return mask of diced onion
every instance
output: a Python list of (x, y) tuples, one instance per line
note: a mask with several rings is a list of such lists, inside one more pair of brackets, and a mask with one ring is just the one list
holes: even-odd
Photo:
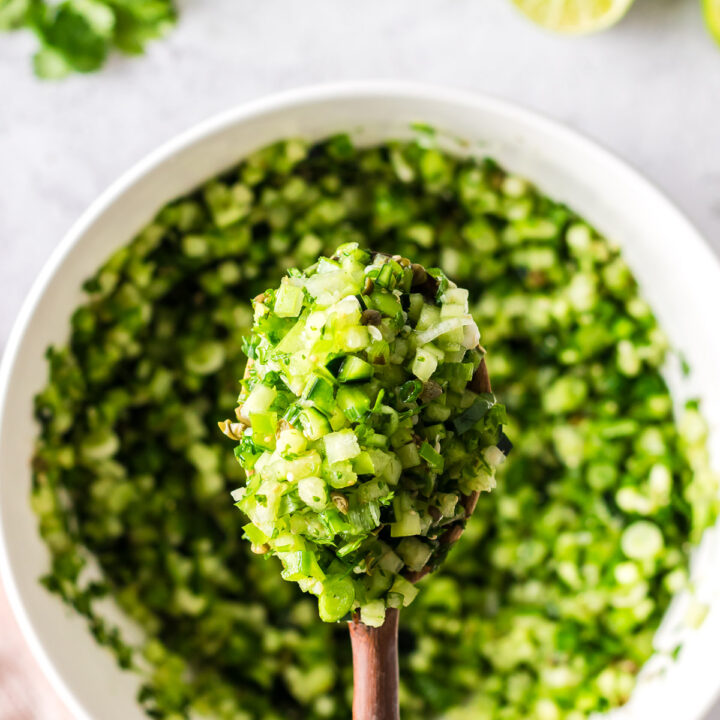
[(470, 317), (461, 317), (457, 318), (450, 318), (442, 321), (417, 334), (417, 344), (424, 345), (431, 342), (439, 336), (456, 329), (469, 325), (475, 325), (475, 321)]

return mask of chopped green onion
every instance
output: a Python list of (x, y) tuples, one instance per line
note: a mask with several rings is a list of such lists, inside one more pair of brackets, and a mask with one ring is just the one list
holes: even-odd
[[(397, 405), (401, 426), (388, 437), (382, 405), (395, 405), (403, 381), (385, 379), (414, 358), (415, 349), (395, 340), (370, 381), (345, 386), (366, 394), (372, 412), (345, 421), (367, 425), (360, 455), (329, 468), (301, 427), (302, 404), (289, 404), (285, 381), (267, 379), (278, 395), (258, 412), (277, 412), (276, 462), (266, 466), (272, 475), (294, 474), (275, 506), (279, 514), (307, 513), (301, 532), (320, 540), (337, 531), (336, 565), (301, 582), (320, 598), (327, 583), (347, 577), (359, 591), (351, 603), (367, 605), (383, 592), (388, 608), (409, 604), (402, 612), (403, 717), (579, 720), (626, 703), (637, 673), (653, 652), (653, 636), (676, 591), (691, 590), (689, 552), (717, 517), (717, 479), (708, 461), (706, 424), (697, 403), (675, 404), (661, 373), (668, 345), (619, 250), (568, 208), (470, 149), (459, 159), (444, 153), (445, 170), (425, 176), (420, 163), (436, 141), (426, 126), (415, 141), (356, 148), (346, 135), (311, 146), (296, 138), (257, 151), (217, 180), (246, 214), (235, 224), (219, 228), (203, 187), (167, 205), (133, 241), (120, 249), (86, 282), (87, 299), (73, 316), (69, 345), (48, 350), (49, 381), (34, 402), (40, 430), (33, 463), (32, 505), (51, 560), (43, 585), (72, 608), (124, 667), (136, 667), (142, 684), (141, 705), (152, 717), (182, 719), (189, 717), (339, 720), (351, 716), (346, 679), (351, 670), (346, 633), (322, 622), (298, 583), (281, 581), (276, 558), (256, 559), (269, 537), (259, 529), (251, 538), (226, 494), (239, 486), (238, 502), (247, 494), (248, 480), (215, 425), (232, 413), (244, 353), (263, 363), (263, 347), (247, 338), (254, 317), (247, 298), (281, 285), (290, 265), (307, 266), (346, 239), (443, 269), (469, 292), (470, 308), (481, 329), (494, 389), (507, 404), (515, 450), (498, 471), (498, 488), (481, 502), (439, 574), (412, 585), (395, 547), (402, 537), (419, 537), (433, 514), (461, 518), (462, 506), (440, 487), (431, 504), (405, 505), (401, 497), (380, 508), (379, 521), (391, 523), (393, 549), (382, 537), (370, 556), (333, 500), (336, 484), (349, 493), (366, 480), (381, 480), (402, 496), (406, 473), (396, 456), (401, 445), (435, 441), (403, 425), (403, 413), (415, 408)], [(437, 291), (434, 278), (378, 311), (363, 285), (357, 289), (355, 309), (381, 312), (380, 333), (394, 332), (398, 303), (412, 328)], [(447, 383), (442, 396), (421, 407), (423, 424), (441, 423), (455, 433), (449, 408), (474, 406), (441, 367), (454, 351), (448, 345), (432, 382)], [(372, 338), (363, 322), (337, 328), (337, 355), (362, 355)], [(322, 477), (328, 492), (328, 509), (318, 513), (300, 499), (296, 487), (301, 477)], [(219, 370), (204, 374), (187, 365), (188, 356), (207, 343), (221, 343), (225, 358)], [(235, 452), (250, 471), (263, 457), (243, 416), (231, 418), (242, 438)], [(584, 402), (558, 392), (558, 406), (544, 408), (545, 392), (561, 377), (578, 378), (587, 388)], [(300, 315), (273, 323), (291, 354), (304, 347), (305, 319)], [(489, 489), (495, 482), (481, 452), (461, 479), (464, 492)], [(644, 559), (630, 559), (622, 549), (622, 537), (637, 522), (652, 522), (663, 536), (661, 548), (645, 530), (626, 547)], [(139, 643), (104, 610), (111, 597), (146, 635)], [(395, 576), (387, 591), (354, 571), (359, 561)], [(304, 536), (286, 532), (272, 540), (280, 553), (307, 551)], [(446, 473), (455, 472), (455, 442), (445, 439), (442, 450)], [(691, 599), (689, 623), (703, 618), (701, 598)], [(627, 488), (634, 492), (632, 511), (616, 500)], [(419, 496), (427, 473), (424, 460), (414, 478)], [(485, 439), (505, 455), (502, 436)]]
[[(351, 584), (352, 607), (374, 623), (381, 621), (379, 608), (395, 607), (399, 592), (391, 590), (394, 577), (405, 567), (415, 572), (431, 561), (436, 545), (417, 540), (446, 532), (439, 522), (452, 517), (459, 496), (478, 481), (478, 456), (484, 458), (482, 490), (494, 487), (493, 468), (506, 458), (493, 443), (499, 440), (504, 414), (491, 395), (479, 396), (469, 388), (479, 356), (477, 326), (468, 311), (468, 295), (438, 271), (418, 271), (408, 259), (365, 251), (355, 241), (341, 246), (329, 257), (321, 257), (305, 271), (292, 270), (280, 287), (255, 297), (252, 339), (253, 364), (248, 364), (236, 415), (252, 429), (242, 433), (236, 457), (251, 475), (244, 490), (235, 494), (236, 504), (267, 539), (261, 546), (281, 558), (284, 578), (298, 583), (302, 590), (319, 596), (322, 618), (336, 620), (348, 610), (334, 612), (334, 594), (327, 595), (317, 583), (317, 575), (300, 571), (296, 554), (288, 553), (286, 537), (293, 534), (332, 582), (337, 571)], [(410, 308), (413, 283), (426, 282), (434, 281), (432, 299), (421, 306), (415, 323), (402, 308)], [(454, 412), (466, 421), (476, 399), (484, 408), (460, 434), (449, 424)], [(392, 571), (387, 560), (380, 574), (367, 559), (390, 554), (398, 560)], [(447, 413), (426, 412), (439, 399)], [(307, 447), (320, 459), (320, 464), (304, 460)], [(448, 552), (445, 546), (431, 564), (437, 566)], [(444, 452), (448, 452), (450, 471), (446, 473)], [(220, 425), (233, 430), (231, 419)]]

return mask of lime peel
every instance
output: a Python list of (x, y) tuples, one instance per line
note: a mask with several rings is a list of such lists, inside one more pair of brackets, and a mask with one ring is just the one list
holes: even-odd
[(716, 42), (720, 45), (720, 0), (702, 0), (702, 4), (703, 14), (707, 28)]

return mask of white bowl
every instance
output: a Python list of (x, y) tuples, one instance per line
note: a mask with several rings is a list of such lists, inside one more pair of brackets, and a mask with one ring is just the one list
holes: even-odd
[[(676, 348), (681, 348), (693, 368), (692, 385), (711, 424), (714, 456), (718, 457), (720, 421), (720, 340), (716, 317), (720, 302), (720, 266), (695, 230), (667, 199), (633, 170), (596, 145), (561, 126), (503, 102), (459, 91), (391, 83), (360, 83), (302, 89), (247, 104), (208, 121), (174, 139), (129, 171), (94, 203), (62, 241), (35, 284), (16, 322), (0, 371), (0, 570), (18, 621), (41, 666), (74, 714), (84, 720), (142, 720), (146, 718), (134, 700), (139, 680), (131, 673), (119, 670), (109, 652), (96, 645), (82, 620), (39, 586), (38, 578), (48, 567), (48, 554), (39, 537), (28, 500), (31, 484), (29, 464), (36, 428), (32, 416), (32, 397), (46, 382), (45, 348), (66, 339), (71, 311), (81, 302), (80, 284), (119, 246), (128, 241), (166, 202), (234, 164), (249, 152), (288, 135), (315, 139), (348, 130), (361, 142), (368, 143), (410, 135), (410, 123), (421, 121), (444, 131), (442, 143), (455, 152), (492, 155), (509, 168), (535, 181), (544, 191), (568, 204), (621, 246), (647, 297)], [(712, 529), (693, 562), (699, 597), (712, 607), (700, 631), (685, 630), (682, 620), (688, 598), (676, 598), (657, 642), (672, 648), (678, 638), (686, 638), (684, 648), (675, 664), (649, 663), (631, 703), (612, 716), (640, 720), (700, 720), (720, 688), (720, 592), (720, 558), (718, 533)], [(688, 391), (670, 368), (670, 379), (678, 394)]]

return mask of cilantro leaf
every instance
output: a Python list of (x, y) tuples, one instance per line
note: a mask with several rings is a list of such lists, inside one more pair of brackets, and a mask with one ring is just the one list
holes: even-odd
[(30, 29), (38, 36), (40, 47), (33, 57), (34, 74), (45, 79), (58, 79), (75, 72), (93, 72), (102, 67), (113, 50), (135, 55), (143, 53), (148, 42), (164, 36), (177, 21), (177, 13), (172, 0), (63, 0), (57, 4), (50, 0), (0, 0), (0, 30)]

